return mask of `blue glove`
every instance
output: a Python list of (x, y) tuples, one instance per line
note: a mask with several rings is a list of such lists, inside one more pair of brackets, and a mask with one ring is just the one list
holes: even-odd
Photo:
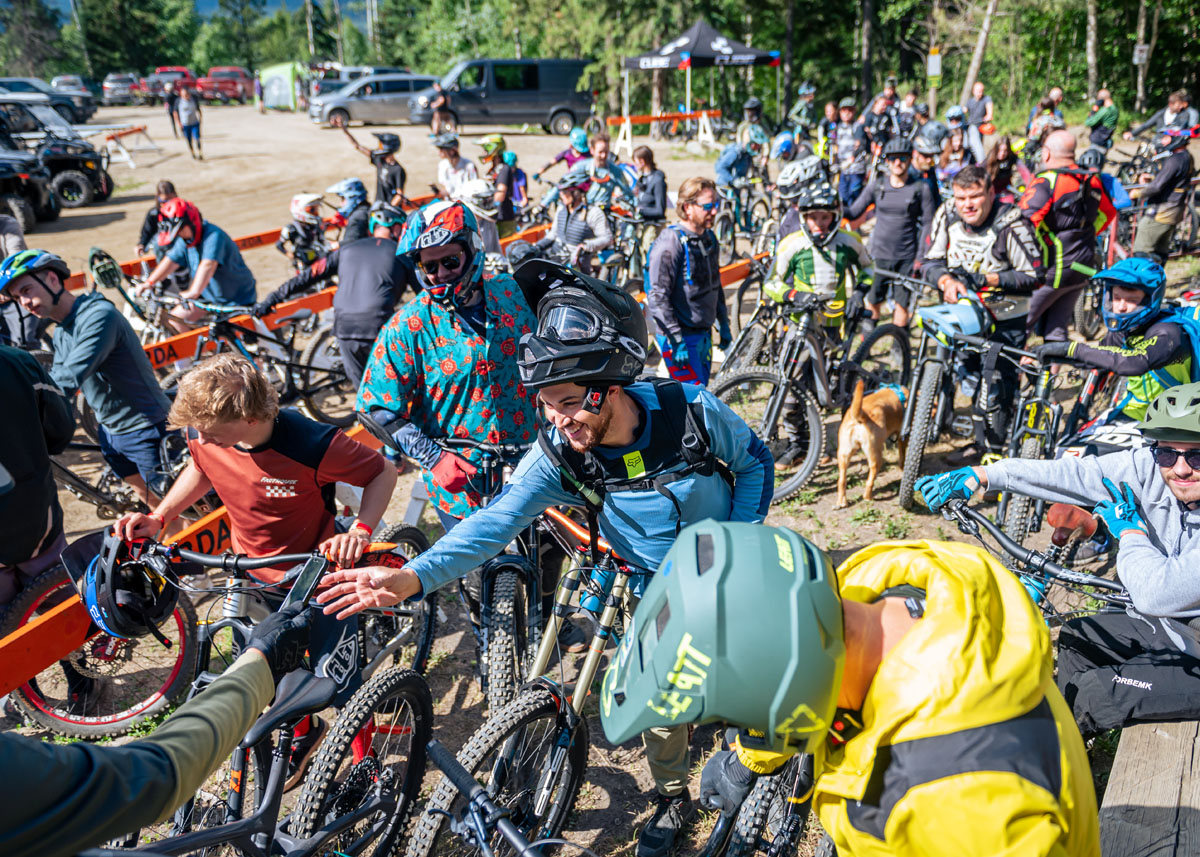
[(1102, 520), (1112, 537), (1118, 539), (1126, 532), (1138, 531), (1148, 535), (1148, 528), (1137, 507), (1137, 499), (1130, 485), (1123, 481), (1119, 490), (1109, 479), (1103, 478), (1103, 485), (1109, 492), (1112, 499), (1103, 501), (1094, 507), (1093, 513)]
[(719, 322), (719, 336), (718, 347), (723, 350), (729, 347), (732, 342), (732, 335), (728, 321), (723, 320)]
[(930, 510), (937, 511), (950, 500), (957, 499), (968, 500), (981, 484), (972, 467), (967, 466), (938, 475), (924, 477), (917, 481), (915, 488), (921, 495), (924, 502)]
[(671, 351), (670, 358), (672, 363), (677, 366), (682, 366), (690, 363), (690, 356), (687, 343), (681, 336), (680, 338), (669, 343)]

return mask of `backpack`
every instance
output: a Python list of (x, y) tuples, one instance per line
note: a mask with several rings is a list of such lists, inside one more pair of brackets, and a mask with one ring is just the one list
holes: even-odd
[[(688, 243), (688, 234), (679, 224), (669, 224), (665, 229), (675, 231), (679, 236), (683, 249), (683, 262), (685, 281), (690, 289), (694, 284), (692, 262)], [(650, 271), (650, 254), (653, 248), (653, 244), (646, 254), (643, 264), (643, 290), (648, 296), (651, 290)]]
[[(1178, 324), (1183, 330), (1192, 353), (1190, 371), (1192, 383), (1200, 381), (1200, 306), (1166, 307), (1155, 321)], [(1178, 386), (1178, 381), (1160, 369), (1154, 369), (1150, 371), (1160, 383), (1167, 387)]]
[[(672, 502), (677, 514), (676, 536), (682, 528), (682, 512), (674, 495), (666, 486), (693, 474), (704, 476), (719, 475), (732, 489), (734, 482), (732, 471), (711, 450), (710, 437), (705, 424), (702, 404), (698, 401), (687, 402), (681, 382), (656, 377), (644, 379), (652, 383), (660, 406), (659, 415), (651, 422), (651, 438), (647, 448), (607, 462), (591, 452), (581, 454), (568, 445), (554, 444), (544, 426), (539, 427), (538, 444), (559, 471), (563, 488), (581, 496), (587, 517), (593, 564), (600, 561), (598, 519), (608, 492), (655, 490)], [(624, 465), (625, 476), (619, 475), (614, 471), (617, 465)], [(685, 464), (684, 468), (672, 470), (681, 458)]]

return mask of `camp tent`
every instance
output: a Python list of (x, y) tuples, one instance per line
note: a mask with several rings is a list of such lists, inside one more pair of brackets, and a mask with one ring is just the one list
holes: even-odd
[(266, 67), (260, 71), (265, 106), (274, 109), (295, 111), (297, 107), (296, 94), (296, 81), (304, 75), (304, 66), (295, 62), (289, 62)]

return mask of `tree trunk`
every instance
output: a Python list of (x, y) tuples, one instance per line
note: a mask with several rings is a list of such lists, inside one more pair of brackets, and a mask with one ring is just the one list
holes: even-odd
[(875, 14), (874, 0), (862, 0), (861, 11), (860, 65), (861, 70), (860, 85), (861, 97), (865, 110), (871, 106), (866, 102), (873, 94), (872, 58), (873, 36), (873, 21)]
[[(1147, 62), (1137, 66), (1135, 111), (1140, 112), (1146, 110), (1146, 96), (1145, 85), (1146, 73), (1157, 41), (1158, 25), (1162, 7), (1162, 0), (1157, 0), (1151, 27), (1151, 36), (1148, 45)], [(1136, 43), (1145, 43), (1145, 20), (1146, 0), (1141, 0), (1139, 5)]]
[(793, 64), (794, 50), (795, 20), (795, 2), (786, 2), (786, 8), (784, 53), (783, 57), (784, 71), (784, 89), (787, 99), (791, 99), (791, 94), (794, 90), (795, 77)]
[(999, 0), (989, 0), (974, 50), (967, 72), (959, 102), (961, 104), (966, 102), (979, 72), (985, 53), (988, 39)]
[(312, 4), (313, 0), (305, 0), (305, 8), (308, 48), (310, 60), (315, 58), (315, 43), (313, 19), (313, 8)]
[(1089, 101), (1094, 101), (1098, 87), (1098, 71), (1097, 48), (1098, 29), (1096, 0), (1087, 0), (1086, 7), (1086, 43), (1085, 48), (1087, 68), (1087, 89)]
[(338, 63), (345, 65), (345, 60), (343, 30), (343, 21), (340, 0), (333, 0), (333, 4), (335, 16), (336, 36), (336, 40), (338, 56)]
[(79, 9), (79, 5), (78, 0), (72, 0), (71, 7), (80, 41), (80, 45), (84, 62), (88, 77), (94, 79), (95, 75), (93, 69), (88, 50), (86, 33), (81, 13)]
[[(940, 38), (941, 0), (933, 0), (930, 19), (932, 23), (930, 35), (930, 52), (934, 47), (938, 47), (940, 52), (941, 42)], [(931, 117), (936, 117), (938, 113), (938, 88), (930, 87), (926, 97)], [(943, 55), (943, 73), (945, 58)]]

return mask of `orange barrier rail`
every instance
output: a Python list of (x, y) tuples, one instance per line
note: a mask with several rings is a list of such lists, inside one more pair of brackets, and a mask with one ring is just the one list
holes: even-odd
[[(7, 694), (81, 645), (86, 641), (89, 620), (80, 600), (70, 599), (39, 617), (16, 632), (0, 640), (0, 695)], [(167, 541), (204, 553), (219, 553), (231, 547), (230, 528), (225, 508), (220, 507)], [(748, 259), (721, 268), (722, 286), (728, 286), (744, 278), (751, 268)], [(347, 435), (361, 443), (378, 448), (380, 443), (358, 425), (347, 431)], [(512, 236), (509, 240), (537, 238), (546, 229), (542, 225)], [(282, 318), (286, 307), (333, 292), (330, 290), (280, 306), (273, 315)], [(147, 348), (163, 346), (165, 342)]]
[(121, 130), (114, 131), (109, 133), (104, 136), (104, 140), (114, 140), (134, 134), (146, 132), (146, 125), (140, 125)]
[(605, 121), (608, 126), (613, 127), (623, 124), (628, 120), (632, 125), (643, 125), (658, 122), (667, 122), (697, 119), (703, 116), (718, 117), (722, 114), (719, 109), (709, 109), (689, 112), (677, 112), (654, 115), (638, 115), (627, 117), (620, 116), (608, 117)]

